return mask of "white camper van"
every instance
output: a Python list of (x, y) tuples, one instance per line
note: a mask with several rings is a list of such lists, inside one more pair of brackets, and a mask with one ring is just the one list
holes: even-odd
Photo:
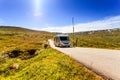
[(70, 47), (70, 40), (68, 35), (61, 34), (54, 37), (54, 42), (55, 46), (60, 47)]

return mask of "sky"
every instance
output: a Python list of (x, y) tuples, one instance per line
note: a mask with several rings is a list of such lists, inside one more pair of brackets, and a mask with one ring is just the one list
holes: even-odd
[(0, 25), (11, 26), (18, 26), (31, 29), (37, 30), (41, 30), (53, 32), (61, 32), (65, 33), (68, 32), (72, 32), (72, 17), (74, 17), (75, 27), (75, 32), (84, 31), (96, 30), (109, 29), (116, 28), (120, 28), (120, 0), (0, 0)]

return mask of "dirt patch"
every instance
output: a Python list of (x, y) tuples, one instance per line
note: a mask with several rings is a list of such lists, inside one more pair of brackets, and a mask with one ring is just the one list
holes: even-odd
[(26, 51), (31, 55), (35, 55), (36, 49), (32, 49), (30, 50)]
[(8, 53), (9, 58), (19, 58), (23, 60), (29, 59), (37, 55), (35, 54), (37, 50), (38, 49), (34, 49), (22, 50), (17, 49), (15, 50), (14, 50)]
[(21, 52), (22, 54), (23, 52), (17, 49), (15, 50), (14, 50), (10, 53), (9, 54), (10, 59), (11, 58), (15, 58), (19, 56), (20, 56)]

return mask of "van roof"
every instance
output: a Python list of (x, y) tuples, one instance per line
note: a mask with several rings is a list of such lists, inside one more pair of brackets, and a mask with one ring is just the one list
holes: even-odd
[(68, 36), (68, 34), (59, 34), (56, 36)]

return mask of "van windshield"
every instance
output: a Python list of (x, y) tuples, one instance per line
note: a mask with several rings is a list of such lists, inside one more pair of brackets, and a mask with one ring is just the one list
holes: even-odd
[(70, 39), (67, 37), (60, 37), (60, 40), (65, 41)]

